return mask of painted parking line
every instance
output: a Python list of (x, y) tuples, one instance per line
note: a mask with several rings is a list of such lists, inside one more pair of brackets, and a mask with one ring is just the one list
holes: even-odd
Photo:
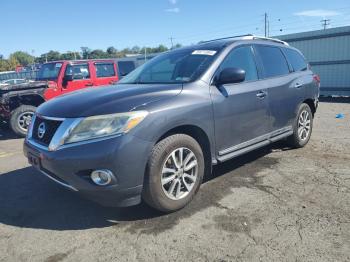
[(2, 158), (9, 157), (14, 155), (14, 153), (0, 152), (0, 158)]

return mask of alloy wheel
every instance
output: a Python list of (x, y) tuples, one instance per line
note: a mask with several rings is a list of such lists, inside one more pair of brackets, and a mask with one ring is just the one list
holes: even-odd
[(198, 163), (197, 159), (195, 155), (190, 149), (183, 147), (176, 149), (170, 153), (165, 162), (162, 169), (161, 184), (163, 191), (167, 197), (173, 200), (177, 200), (181, 199), (185, 197), (191, 192), (194, 187), (198, 174)]
[(311, 120), (310, 113), (306, 110), (305, 110), (301, 112), (301, 113), (298, 120), (298, 137), (303, 141), (307, 139), (309, 135), (311, 127)]

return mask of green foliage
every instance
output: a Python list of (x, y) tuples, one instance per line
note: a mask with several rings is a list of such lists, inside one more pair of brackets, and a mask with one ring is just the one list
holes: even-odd
[(96, 49), (96, 50), (91, 51), (88, 57), (90, 59), (97, 59), (108, 58), (111, 56), (108, 53), (100, 49)]
[[(15, 70), (16, 66), (20, 65), (25, 66), (32, 64), (34, 62), (39, 63), (43, 63), (52, 61), (63, 60), (88, 59), (120, 58), (130, 55), (144, 54), (146, 49), (147, 54), (164, 52), (169, 50), (166, 46), (162, 45), (157, 46), (159, 47), (144, 47), (134, 46), (131, 48), (126, 48), (119, 50), (112, 46), (107, 48), (106, 51), (99, 49), (93, 50), (87, 47), (81, 47), (81, 52), (70, 52), (70, 51), (61, 54), (60, 52), (52, 50), (47, 53), (35, 58), (27, 53), (22, 51), (18, 51), (11, 54), (8, 59), (4, 59), (4, 58), (0, 53), (0, 71), (6, 71)], [(177, 44), (172, 48), (180, 48), (182, 44)]]
[(25, 66), (26, 66), (33, 63), (34, 59), (35, 58), (26, 52), (21, 51), (17, 51), (11, 54), (9, 59), (16, 59), (20, 65)]
[(8, 59), (1, 59), (0, 62), (0, 71), (12, 71), (16, 69), (16, 65), (17, 67), (19, 64), (18, 60), (13, 56)]
[(60, 60), (75, 60), (82, 59), (82, 58), (79, 52), (66, 52), (68, 53), (64, 53), (60, 55)]

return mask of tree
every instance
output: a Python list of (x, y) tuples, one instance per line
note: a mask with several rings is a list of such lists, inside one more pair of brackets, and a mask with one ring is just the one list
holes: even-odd
[(88, 59), (91, 52), (91, 49), (87, 47), (81, 47), (82, 53), (82, 58), (84, 59)]
[(47, 61), (55, 61), (60, 60), (60, 56), (61, 56), (59, 52), (57, 51), (50, 50), (46, 55), (47, 59)]
[(117, 49), (112, 46), (110, 47), (108, 47), (107, 50), (106, 50), (110, 57), (112, 57), (116, 55), (118, 51)]
[(141, 49), (140, 48), (139, 46), (135, 46), (131, 48), (131, 53), (135, 54), (139, 54)]
[(100, 49), (96, 49), (96, 50), (91, 51), (89, 55), (89, 58), (92, 59), (96, 59), (107, 58), (109, 57), (108, 53), (107, 53), (104, 51)]
[(12, 71), (16, 69), (16, 68), (19, 64), (19, 63), (16, 59), (15, 57), (11, 57), (7, 60), (5, 59), (1, 59), (0, 62), (0, 71)]
[(13, 58), (17, 60), (20, 65), (25, 66), (26, 66), (34, 62), (34, 57), (29, 54), (26, 52), (21, 51), (17, 51), (11, 54), (9, 59)]
[(179, 48), (181, 48), (183, 46), (179, 43), (177, 43), (174, 47), (174, 49)]
[(81, 59), (81, 56), (79, 52), (70, 52), (69, 50), (69, 52), (61, 54), (60, 59), (61, 60), (74, 60)]

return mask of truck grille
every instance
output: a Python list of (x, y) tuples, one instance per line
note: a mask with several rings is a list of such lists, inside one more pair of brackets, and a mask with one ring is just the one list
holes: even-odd
[[(59, 127), (62, 123), (62, 121), (52, 120), (45, 119), (38, 116), (36, 116), (35, 121), (33, 125), (32, 137), (36, 142), (45, 146), (49, 146), (50, 143), (54, 135)], [(40, 131), (39, 129), (40, 126)]]

